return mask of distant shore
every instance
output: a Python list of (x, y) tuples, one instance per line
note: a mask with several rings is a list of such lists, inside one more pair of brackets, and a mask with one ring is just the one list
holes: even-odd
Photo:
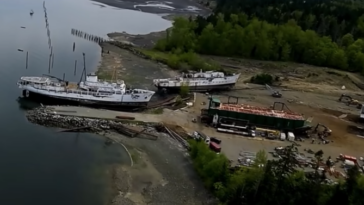
[(123, 1), (113, 0), (91, 0), (97, 2), (111, 6), (123, 9), (135, 10), (149, 13), (160, 14), (200, 14), (204, 15), (210, 13), (209, 9), (198, 3), (198, 1), (171, 0), (167, 1), (158, 1), (136, 0)]

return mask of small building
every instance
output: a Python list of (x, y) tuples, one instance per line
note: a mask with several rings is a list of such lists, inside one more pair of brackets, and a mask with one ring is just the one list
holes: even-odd
[[(267, 108), (261, 107), (245, 104), (238, 104), (238, 100), (234, 103), (221, 103), (219, 99), (211, 98), (207, 109), (203, 109), (201, 112), (202, 116), (216, 126), (221, 125), (225, 127), (232, 127), (240, 129), (247, 129), (249, 126), (264, 127), (281, 130), (290, 131), (302, 128), (306, 126), (306, 121), (303, 115), (290, 111), (287, 106), (283, 103), (279, 102), (275, 102), (272, 108)], [(275, 108), (280, 105), (281, 109), (277, 109)]]

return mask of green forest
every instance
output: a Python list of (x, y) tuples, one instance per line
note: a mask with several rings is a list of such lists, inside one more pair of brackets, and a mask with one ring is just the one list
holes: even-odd
[(191, 148), (190, 153), (195, 170), (200, 176), (208, 189), (225, 205), (309, 205), (330, 205), (335, 204), (356, 205), (360, 205), (364, 204), (362, 196), (364, 192), (364, 176), (360, 174), (358, 168), (353, 168), (348, 171), (348, 178), (336, 184), (326, 184), (326, 171), (320, 172), (318, 168), (321, 163), (328, 163), (323, 157), (323, 152), (319, 151), (314, 154), (314, 162), (313, 171), (305, 173), (295, 157), (298, 151), (295, 144), (286, 147), (282, 150), (280, 159), (276, 160), (267, 160), (267, 154), (263, 151), (258, 152), (256, 158), (252, 167), (245, 167), (238, 169), (231, 169), (229, 165), (229, 160), (222, 154), (217, 154), (209, 149), (204, 142), (190, 141)]
[(244, 13), (251, 17), (255, 17), (262, 20), (266, 20), (268, 23), (275, 24), (283, 24), (292, 19), (304, 30), (312, 30), (322, 36), (330, 36), (334, 42), (340, 42), (342, 36), (349, 33), (352, 34), (355, 39), (364, 37), (364, 6), (362, 1), (351, 1), (341, 0), (337, 1), (319, 0), (292, 1), (282, 0), (268, 0), (264, 1), (244, 0), (218, 0), (216, 9), (215, 10), (216, 13), (221, 12), (228, 14), (232, 14)]
[(176, 18), (172, 28), (168, 30), (166, 37), (158, 41), (154, 49), (161, 51), (175, 53), (195, 53), (211, 55), (226, 56), (275, 61), (290, 61), (320, 66), (331, 67), (348, 71), (364, 73), (364, 36), (364, 8), (362, 2), (352, 1), (284, 1), (280, 0), (272, 1), (234, 1), (219, 0), (215, 12), (206, 18), (200, 16), (195, 19)]

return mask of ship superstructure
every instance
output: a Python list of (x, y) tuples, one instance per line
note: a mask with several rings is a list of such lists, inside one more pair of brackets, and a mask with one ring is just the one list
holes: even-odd
[(159, 89), (163, 89), (175, 91), (181, 90), (179, 89), (184, 86), (188, 86), (190, 91), (202, 91), (223, 90), (227, 90), (233, 88), (238, 80), (240, 76), (240, 74), (227, 75), (223, 72), (208, 71), (204, 72), (200, 71), (201, 72), (196, 72), (182, 73), (182, 75), (174, 78), (160, 79), (154, 79), (153, 82), (155, 86)]

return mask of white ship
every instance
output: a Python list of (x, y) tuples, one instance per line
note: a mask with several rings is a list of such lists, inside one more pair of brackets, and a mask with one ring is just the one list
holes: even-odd
[(202, 91), (223, 90), (227, 90), (233, 88), (240, 76), (240, 72), (239, 74), (226, 75), (222, 72), (218, 72), (210, 71), (205, 72), (199, 71), (201, 72), (196, 72), (182, 73), (182, 75), (174, 78), (162, 79), (154, 79), (153, 82), (158, 89), (162, 89), (178, 91), (182, 86), (188, 86), (190, 91)]
[(97, 75), (93, 74), (88, 74), (83, 82), (77, 83), (79, 84), (69, 82), (52, 76), (32, 77), (21, 77), (17, 84), (19, 88), (23, 90), (23, 97), (27, 98), (31, 98), (39, 100), (56, 100), (57, 103), (62, 104), (71, 104), (91, 105), (103, 107), (108, 107), (110, 106), (118, 108), (125, 107), (142, 107), (147, 106), (155, 92), (141, 89), (126, 89), (125, 82), (120, 80), (113, 83), (99, 81)]

